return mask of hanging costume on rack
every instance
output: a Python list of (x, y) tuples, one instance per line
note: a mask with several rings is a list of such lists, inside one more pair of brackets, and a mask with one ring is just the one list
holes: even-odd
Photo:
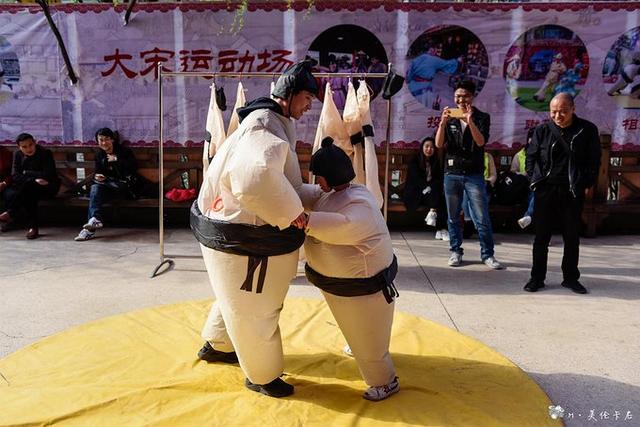
[(358, 101), (355, 89), (351, 80), (349, 80), (347, 88), (347, 94), (343, 114), (343, 122), (349, 136), (351, 145), (353, 146), (353, 155), (351, 158), (355, 174), (354, 183), (366, 185), (364, 158), (364, 138), (362, 132), (362, 127), (360, 113), (358, 106)]
[[(292, 394), (294, 388), (279, 379), (284, 369), (282, 346), (278, 322), (281, 309), (290, 281), (297, 273), (298, 249), (304, 241), (304, 231), (290, 226), (303, 213), (303, 205), (309, 208), (322, 193), (316, 186), (303, 184), (295, 147), (296, 140), (293, 119), (297, 114), (291, 107), (299, 96), (318, 91), (308, 63), (292, 65), (278, 80), (271, 98), (259, 98), (238, 111), (240, 122), (238, 129), (225, 141), (211, 163), (197, 201), (191, 211), (191, 227), (200, 243), (212, 287), (217, 298), (202, 331), (202, 337), (207, 341), (199, 354), (200, 359), (211, 361), (230, 361), (234, 349), (246, 378), (245, 385), (252, 390), (276, 397)], [(283, 111), (283, 100), (289, 100), (288, 112)], [(306, 110), (300, 110), (298, 117)]]
[(353, 157), (353, 148), (350, 142), (348, 133), (338, 110), (333, 100), (333, 93), (330, 84), (325, 84), (325, 95), (312, 150), (314, 154), (321, 146), (321, 141), (328, 136), (334, 140), (334, 144), (344, 150), (347, 155), (351, 158)]
[(362, 131), (364, 138), (364, 144), (366, 185), (367, 189), (371, 192), (375, 199), (379, 208), (383, 208), (384, 198), (380, 185), (378, 163), (375, 147), (374, 139), (374, 131), (370, 111), (370, 93), (366, 83), (362, 81), (357, 91), (358, 107), (360, 111), (360, 119), (362, 127)]
[(246, 102), (245, 92), (243, 87), (242, 82), (238, 82), (238, 85), (236, 95), (236, 99), (232, 114), (230, 120), (228, 129), (226, 134), (230, 136), (239, 126), (239, 118), (237, 110), (245, 106)]
[(381, 209), (383, 205), (383, 197), (378, 176), (378, 164), (373, 139), (374, 133), (370, 113), (370, 96), (366, 83), (362, 81), (356, 93), (351, 81), (344, 110), (344, 118), (342, 118), (333, 101), (330, 85), (326, 86), (323, 108), (321, 112), (312, 152), (314, 153), (320, 148), (321, 142), (325, 137), (330, 136), (334, 141), (335, 145), (341, 148), (351, 159), (356, 175), (354, 182), (365, 185), (373, 195)]
[(211, 86), (211, 93), (206, 123), (206, 136), (203, 149), (203, 175), (205, 174), (215, 153), (226, 137), (226, 133), (224, 127), (224, 122), (221, 110), (216, 99), (216, 86), (214, 82)]

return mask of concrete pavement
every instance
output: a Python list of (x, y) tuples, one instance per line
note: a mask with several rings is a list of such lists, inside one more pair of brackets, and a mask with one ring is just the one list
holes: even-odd
[[(561, 237), (555, 235), (550, 250), (549, 275), (546, 289), (533, 295), (521, 290), (529, 275), (532, 236), (525, 234), (496, 234), (496, 257), (508, 267), (505, 271), (489, 271), (480, 261), (477, 239), (466, 241), (463, 267), (451, 268), (446, 265), (449, 253), (445, 242), (433, 240), (432, 232), (405, 231), (391, 233), (401, 269), (395, 282), (400, 293), (396, 309), (429, 319), (472, 337), (497, 350), (525, 370), (547, 393), (553, 402), (564, 407), (573, 418), (564, 418), (567, 426), (597, 425), (640, 426), (640, 372), (638, 365), (640, 348), (640, 236), (606, 236), (583, 240), (581, 247), (581, 281), (591, 292), (587, 295), (578, 295), (560, 286)], [(22, 231), (0, 234), (0, 357), (43, 338), (85, 322), (146, 307), (213, 297), (197, 246), (188, 229), (173, 229), (166, 232), (165, 253), (170, 254), (193, 255), (197, 258), (178, 258), (174, 269), (153, 279), (149, 275), (159, 260), (157, 231), (150, 229), (105, 229), (98, 232), (99, 238), (85, 242), (73, 242), (77, 228), (44, 228), (42, 239), (26, 241)], [(320, 299), (320, 293), (307, 283), (300, 268), (299, 274), (288, 295)]]

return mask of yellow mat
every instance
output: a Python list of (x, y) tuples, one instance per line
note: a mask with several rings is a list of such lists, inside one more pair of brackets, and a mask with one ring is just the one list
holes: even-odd
[(242, 372), (237, 365), (209, 364), (197, 360), (196, 354), (202, 343), (199, 333), (212, 301), (190, 302), (142, 310), (85, 324), (40, 341), (0, 360), (0, 425), (42, 425), (113, 426), (144, 425), (173, 426), (368, 426), (385, 425), (455, 426), (533, 426), (562, 425), (548, 416), (548, 397), (527, 375), (503, 356), (472, 339), (429, 321), (402, 313), (396, 313), (391, 350), (401, 384), (400, 393), (382, 402), (369, 402), (360, 397), (365, 387), (354, 361), (341, 353), (344, 341), (326, 305), (321, 301), (287, 299), (281, 318), (285, 354), (286, 380), (295, 386), (295, 395), (284, 399), (274, 399), (244, 389)]

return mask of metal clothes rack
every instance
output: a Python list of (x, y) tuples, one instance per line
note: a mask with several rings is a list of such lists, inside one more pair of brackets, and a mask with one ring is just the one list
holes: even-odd
[[(173, 258), (200, 258), (200, 256), (172, 254), (166, 254), (164, 250), (164, 136), (163, 81), (164, 77), (201, 77), (258, 78), (266, 78), (277, 79), (281, 73), (256, 72), (163, 72), (162, 64), (158, 64), (157, 70), (158, 74), (158, 104), (159, 126), (159, 238), (160, 263), (154, 269), (150, 277), (153, 278), (171, 269), (175, 265)], [(387, 215), (388, 193), (389, 148), (391, 117), (391, 101), (390, 98), (387, 102), (387, 121), (385, 161), (385, 170), (383, 212), (386, 221)], [(391, 70), (392, 63), (388, 63), (387, 73), (350, 73), (338, 72), (334, 73), (324, 72), (312, 73), (316, 77), (344, 77), (351, 78), (355, 77), (368, 78), (386, 78)], [(166, 263), (167, 267), (161, 271), (162, 266)]]

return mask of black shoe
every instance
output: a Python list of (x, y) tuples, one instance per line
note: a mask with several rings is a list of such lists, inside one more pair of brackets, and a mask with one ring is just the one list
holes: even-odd
[(576, 281), (562, 281), (561, 286), (571, 289), (574, 292), (580, 294), (586, 294), (589, 292), (588, 291), (579, 281), (575, 280)]
[(212, 347), (208, 341), (207, 341), (199, 351), (198, 354), (198, 358), (202, 360), (210, 363), (219, 362), (233, 364), (238, 363), (238, 359), (235, 352), (224, 352), (216, 350)]
[(545, 287), (545, 286), (544, 282), (533, 279), (530, 279), (526, 284), (523, 289), (528, 292), (536, 292), (540, 289)]
[(294, 387), (281, 379), (277, 378), (269, 383), (262, 385), (252, 383), (249, 379), (245, 378), (245, 385), (248, 389), (264, 394), (268, 396), (277, 398), (284, 397), (291, 395), (294, 391)]

